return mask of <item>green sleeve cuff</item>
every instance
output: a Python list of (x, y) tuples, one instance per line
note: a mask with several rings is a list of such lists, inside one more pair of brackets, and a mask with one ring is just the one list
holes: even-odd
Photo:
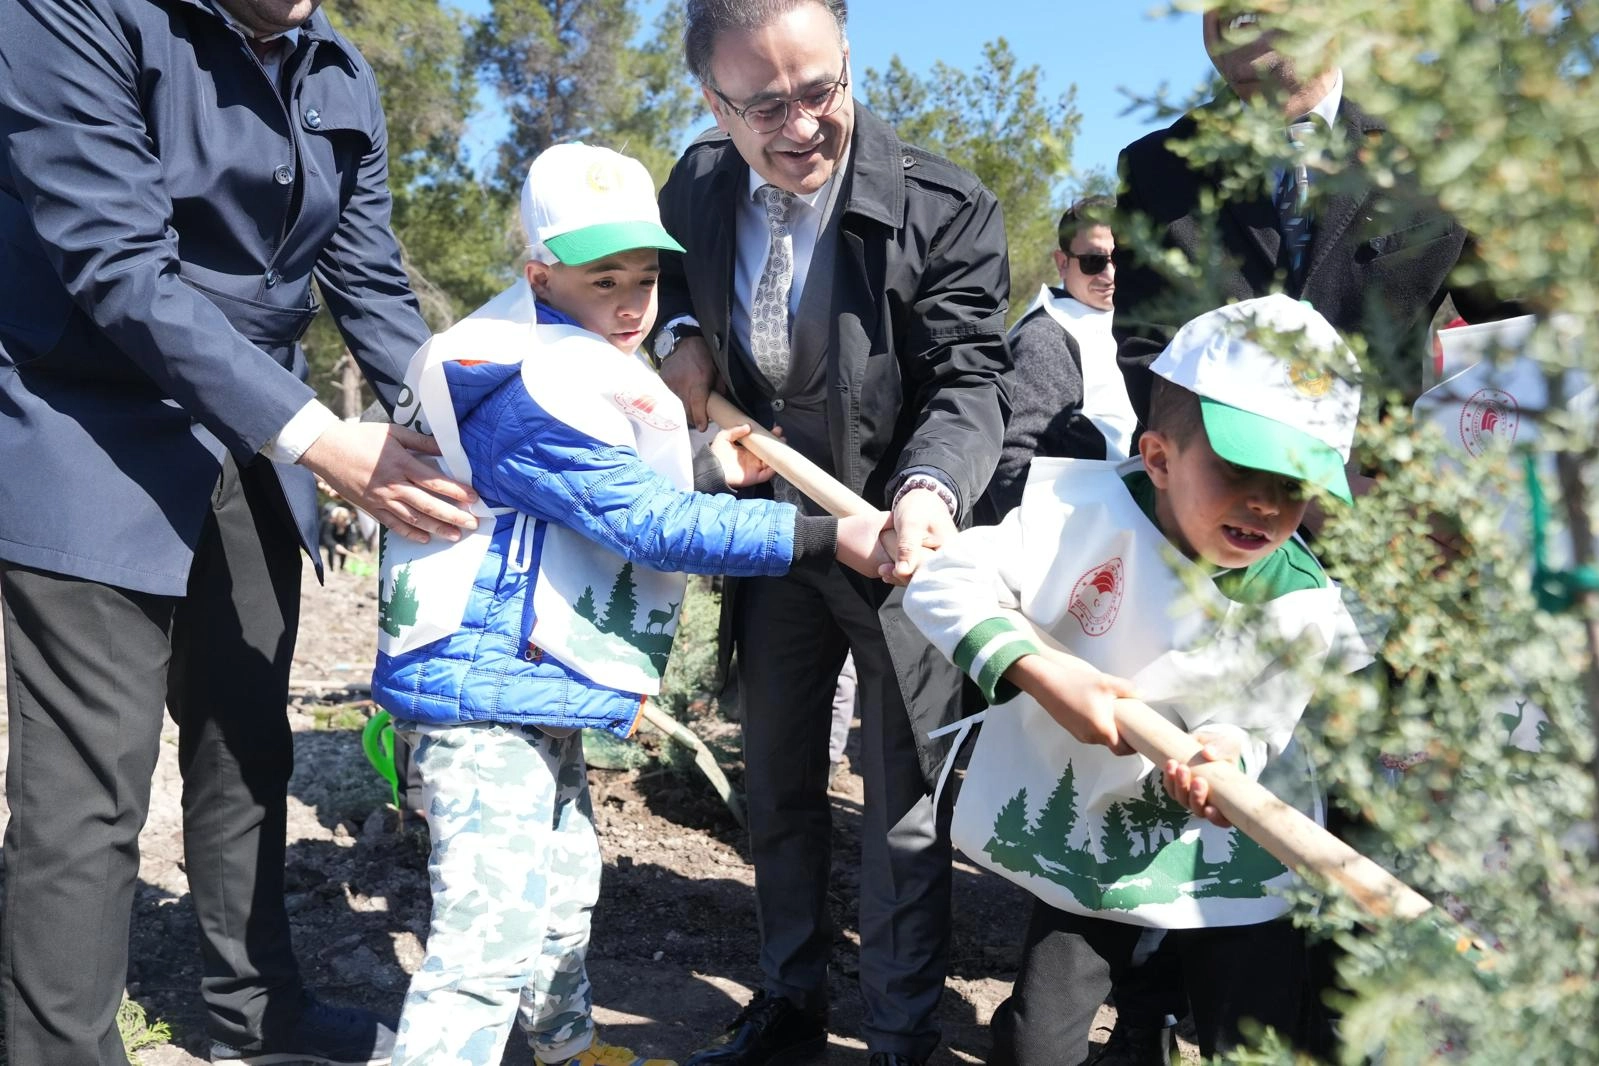
[(1004, 673), (1019, 659), (1030, 654), (1037, 654), (1040, 650), (1023, 631), (1006, 618), (992, 618), (981, 623), (968, 632), (957, 644), (953, 658), (955, 665), (974, 681), (990, 705), (1012, 699), (1019, 691), (1016, 686), (1003, 680)]

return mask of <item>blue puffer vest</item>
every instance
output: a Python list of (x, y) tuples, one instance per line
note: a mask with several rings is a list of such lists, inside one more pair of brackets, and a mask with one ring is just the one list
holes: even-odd
[(637, 565), (663, 571), (759, 576), (785, 574), (793, 560), (796, 512), (792, 505), (677, 490), (627, 447), (589, 437), (540, 406), (528, 393), (516, 364), (447, 365), (446, 375), (463, 445), (474, 471), (474, 487), (489, 506), (514, 508), (497, 518), (491, 545), (480, 566), (460, 628), (453, 635), (397, 656), (379, 655), (373, 678), (374, 700), (402, 722), (433, 724), (498, 721), (559, 727), (602, 728), (624, 737), (634, 729), (643, 696), (599, 685), (528, 641), (534, 625), (531, 590), (538, 579), (544, 530), (553, 522), (575, 529)]

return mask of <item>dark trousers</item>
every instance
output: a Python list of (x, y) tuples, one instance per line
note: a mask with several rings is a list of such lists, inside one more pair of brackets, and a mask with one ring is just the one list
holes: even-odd
[(824, 571), (804, 569), (783, 577), (739, 581), (736, 624), (751, 847), (755, 870), (764, 988), (810, 1007), (824, 1007), (833, 935), (827, 906), (831, 869), (831, 809), (827, 791), (832, 703), (836, 680), (847, 650), (854, 652), (862, 726), (859, 770), (864, 780), (860, 900), (860, 982), (864, 1004), (863, 1036), (871, 1050), (926, 1058), (940, 1037), (933, 1018), (945, 978), (949, 932), (950, 850), (947, 833), (939, 832), (920, 768), (905, 704), (876, 612), (889, 588), (832, 565)]
[(203, 955), (202, 987), (212, 1037), (245, 1046), (293, 1025), (300, 1006), (300, 983), (283, 902), (286, 790), (294, 755), (284, 707), (299, 610), (299, 548), (274, 487), (256, 484), (265, 471), (238, 472), (230, 460), (220, 477), (184, 597), (156, 596), (15, 566), (0, 569), (5, 631), (10, 747), (6, 784), (11, 817), (4, 841), (6, 887), (0, 962), (10, 1062), (56, 1066), (126, 1063), (114, 1020), (127, 975), (129, 922), (139, 859), (137, 838), (146, 818), (165, 704), (179, 726), (185, 856)]
[[(1138, 966), (1147, 965), (1150, 943), (1146, 927), (1072, 914), (1038, 904), (1030, 921), (1020, 969), (1010, 998), (995, 1012), (990, 1066), (1056, 1066), (1080, 1063), (1086, 1057), (1095, 1013), (1108, 994)], [(1287, 918), (1254, 925), (1165, 931), (1158, 952), (1177, 966), (1203, 1054), (1208, 1057), (1241, 1046), (1240, 1022), (1249, 1018), (1296, 1038), (1305, 971), (1304, 936)]]

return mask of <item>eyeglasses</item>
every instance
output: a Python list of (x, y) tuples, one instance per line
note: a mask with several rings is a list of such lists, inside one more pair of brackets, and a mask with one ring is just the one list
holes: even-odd
[(765, 100), (740, 108), (718, 88), (711, 86), (711, 91), (755, 133), (764, 135), (778, 131), (787, 124), (790, 106), (796, 106), (805, 114), (815, 119), (824, 118), (836, 112), (843, 103), (849, 82), (847, 68), (835, 81), (794, 98)]
[(1102, 273), (1112, 263), (1112, 256), (1108, 254), (1096, 253), (1077, 254), (1067, 251), (1062, 253), (1069, 259), (1074, 259), (1078, 261), (1080, 271), (1087, 276), (1094, 276)]

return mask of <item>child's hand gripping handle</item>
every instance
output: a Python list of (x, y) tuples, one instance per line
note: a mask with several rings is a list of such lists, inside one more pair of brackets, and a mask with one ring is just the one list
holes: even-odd
[(1338, 885), (1372, 916), (1414, 919), (1430, 909), (1432, 904), (1421, 895), (1228, 763), (1196, 761), (1201, 746), (1193, 737), (1140, 701), (1124, 699), (1116, 701), (1116, 722), (1121, 737), (1159, 768), (1169, 759), (1192, 765), (1210, 784), (1211, 801), (1234, 825), (1290, 868), (1310, 872)]
[[(1339, 885), (1372, 916), (1414, 918), (1433, 908), (1427, 899), (1227, 763), (1205, 762), (1196, 768), (1210, 783), (1213, 803), (1239, 828), (1287, 866)], [(801, 492), (834, 515), (841, 517), (873, 510), (869, 504), (782, 441), (758, 427), (738, 443), (750, 449)], [(1116, 703), (1116, 724), (1123, 738), (1158, 767), (1170, 759), (1192, 763), (1201, 746), (1184, 731), (1138, 700), (1122, 699)], [(708, 403), (709, 416), (724, 428), (754, 422), (725, 398), (713, 392)], [(1034, 628), (1034, 639), (1042, 646), (1059, 648), (1049, 636)], [(1030, 622), (1018, 614), (1017, 623), (1033, 628)]]
[(754, 430), (737, 444), (746, 448), (769, 465), (798, 490), (837, 518), (870, 513), (877, 510), (798, 452), (755, 422), (720, 394), (712, 392), (708, 398), (707, 409), (710, 418), (725, 429), (744, 424), (750, 424)]

